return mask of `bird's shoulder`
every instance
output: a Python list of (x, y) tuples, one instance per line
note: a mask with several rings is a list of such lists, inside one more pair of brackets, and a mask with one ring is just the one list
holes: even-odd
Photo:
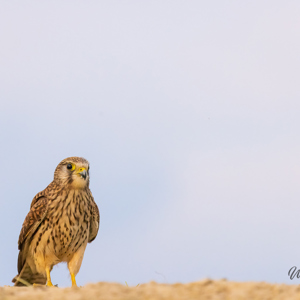
[(53, 196), (54, 195), (56, 195), (59, 191), (60, 190), (56, 183), (53, 180), (44, 190), (36, 194), (31, 203), (30, 208), (31, 208), (38, 202), (44, 198), (46, 198), (50, 200)]
[(94, 217), (98, 222), (100, 218), (100, 216), (99, 209), (90, 190), (88, 190), (88, 197), (90, 201), (90, 203), (92, 210), (92, 215), (94, 215)]
[(57, 186), (56, 186), (55, 182), (52, 182), (42, 191), (36, 194), (32, 201), (30, 206), (30, 210), (27, 215), (23, 223), (20, 233), (18, 243), (19, 249), (21, 249), (23, 244), (27, 238), (32, 237), (39, 225), (43, 220), (46, 216), (49, 202), (53, 196), (53, 194), (57, 194), (58, 190)]
[(89, 198), (91, 206), (91, 219), (90, 234), (88, 242), (90, 243), (91, 242), (95, 239), (98, 233), (100, 222), (100, 216), (99, 209), (94, 199), (90, 190), (89, 191)]
[(41, 196), (36, 203), (32, 206), (31, 207), (24, 221), (20, 232), (18, 244), (20, 250), (21, 249), (22, 245), (29, 236), (32, 236), (45, 216), (47, 211), (48, 201), (46, 197), (42, 196)]

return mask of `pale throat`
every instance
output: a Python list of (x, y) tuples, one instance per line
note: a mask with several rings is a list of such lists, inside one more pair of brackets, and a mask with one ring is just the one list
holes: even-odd
[(81, 178), (80, 176), (76, 175), (74, 176), (73, 174), (72, 178), (73, 180), (71, 184), (70, 185), (72, 188), (77, 189), (83, 189), (87, 187), (88, 186), (89, 178), (85, 179)]

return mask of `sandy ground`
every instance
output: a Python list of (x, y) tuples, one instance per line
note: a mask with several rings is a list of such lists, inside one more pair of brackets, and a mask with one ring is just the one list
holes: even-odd
[(208, 299), (213, 300), (220, 299), (224, 300), (247, 299), (255, 300), (260, 299), (268, 300), (287, 299), (291, 300), (296, 299), (300, 299), (300, 286), (296, 285), (272, 284), (261, 282), (232, 282), (224, 280), (214, 281), (209, 279), (187, 284), (160, 284), (153, 282), (142, 284), (136, 287), (128, 287), (120, 284), (101, 282), (94, 284), (89, 284), (83, 287), (74, 289), (70, 288), (22, 287), (0, 287), (0, 300), (27, 299), (38, 299), (43, 300), (62, 299), (66, 300), (70, 299), (75, 300), (84, 299), (91, 300), (95, 299), (116, 300), (135, 300), (174, 299), (179, 300)]

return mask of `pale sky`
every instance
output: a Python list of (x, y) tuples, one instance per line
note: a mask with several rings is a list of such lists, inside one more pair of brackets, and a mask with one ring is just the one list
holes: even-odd
[[(89, 160), (91, 167), (91, 190), (100, 209), (101, 223), (98, 237), (87, 249), (77, 280), (79, 285), (100, 281), (112, 281), (134, 285), (152, 280), (165, 283), (194, 281), (206, 278), (242, 281), (262, 281), (299, 284), (300, 279), (289, 280), (287, 273), (292, 266), (300, 267), (300, 137), (300, 1), (75, 1), (1, 1), (0, 18), (0, 134), (2, 163), (0, 177), (1, 196), (0, 201), (0, 240), (0, 285), (10, 284), (12, 278), (17, 274), (18, 236), (33, 197), (52, 181), (55, 167), (63, 159), (70, 156), (82, 156)], [(60, 286), (71, 286), (66, 265), (61, 264), (53, 270), (52, 280)]]

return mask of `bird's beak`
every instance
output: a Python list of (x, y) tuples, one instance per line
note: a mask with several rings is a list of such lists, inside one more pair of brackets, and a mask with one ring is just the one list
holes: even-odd
[(80, 174), (82, 178), (86, 180), (87, 174), (87, 172), (85, 168), (80, 168), (78, 172), (79, 176)]

